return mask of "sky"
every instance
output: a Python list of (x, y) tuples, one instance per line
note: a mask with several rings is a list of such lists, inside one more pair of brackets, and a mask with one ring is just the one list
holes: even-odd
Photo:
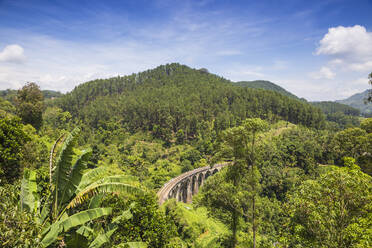
[(210, 0), (161, 0), (147, 1), (143, 0), (103, 1), (71, 1), (0, 0), (0, 89), (18, 89), (28, 82), (35, 82), (43, 89), (51, 89), (66, 92), (71, 91), (75, 86), (90, 80), (130, 74), (154, 68), (162, 64), (177, 62), (195, 68), (206, 68), (211, 72), (233, 81), (268, 80), (299, 96), (311, 101), (343, 99), (369, 88), (368, 74), (372, 72), (372, 0), (290, 0), (263, 0), (259, 1), (247, 0), (226, 1)]

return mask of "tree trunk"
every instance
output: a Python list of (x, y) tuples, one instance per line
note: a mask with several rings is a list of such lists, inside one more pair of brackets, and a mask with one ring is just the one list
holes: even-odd
[(253, 196), (252, 207), (253, 213), (252, 218), (253, 216), (252, 220), (253, 226), (252, 224), (253, 234), (253, 248), (256, 248), (256, 230), (255, 215), (255, 196)]
[(256, 248), (256, 232), (255, 213), (255, 193), (256, 195), (255, 188), (255, 173), (254, 168), (255, 160), (254, 155), (255, 136), (255, 132), (253, 133), (252, 148), (252, 152), (251, 156), (252, 160), (251, 170), (253, 181), (254, 179), (252, 187), (253, 189), (252, 208), (252, 223), (253, 241), (253, 248)]
[(233, 216), (232, 229), (232, 244), (231, 242), (232, 246), (230, 247), (234, 248), (236, 247), (237, 241), (237, 234), (238, 218), (237, 211), (235, 210), (233, 210), (233, 214), (232, 218)]

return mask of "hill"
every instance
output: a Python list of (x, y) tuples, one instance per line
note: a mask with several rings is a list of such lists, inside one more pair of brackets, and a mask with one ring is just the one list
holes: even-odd
[(329, 101), (322, 101), (320, 102), (311, 102), (312, 105), (317, 107), (321, 109), (324, 113), (326, 116), (327, 121), (331, 122), (334, 126), (335, 124), (339, 129), (343, 129), (347, 127), (356, 126), (357, 126), (361, 123), (359, 123), (360, 110), (347, 105), (335, 102)]
[(372, 116), (372, 103), (365, 104), (365, 100), (368, 96), (368, 91), (370, 90), (366, 90), (366, 91), (359, 93), (353, 95), (343, 100), (337, 100), (336, 102), (348, 105), (355, 108), (360, 110), (362, 114), (368, 116)]
[(346, 115), (357, 116), (361, 115), (360, 114), (360, 110), (356, 108), (352, 107), (348, 105), (336, 102), (328, 101), (322, 101), (318, 102), (311, 102), (311, 104), (319, 108), (326, 114), (333, 114), (339, 112), (340, 112)]
[(299, 99), (298, 97), (291, 93), (286, 90), (278, 85), (273, 83), (269, 81), (261, 80), (256, 80), (254, 81), (240, 81), (233, 84), (235, 84), (244, 87), (246, 87), (258, 89), (263, 89), (268, 90), (275, 91), (284, 95), (290, 97), (297, 99)]
[(79, 85), (71, 92), (55, 100), (57, 105), (65, 111), (69, 111), (73, 116), (94, 128), (100, 127), (107, 128), (108, 123), (118, 123), (132, 131), (150, 131), (157, 137), (168, 140), (177, 133), (180, 137), (195, 138), (203, 130), (212, 128), (217, 132), (238, 124), (247, 117), (258, 117), (271, 120), (281, 119), (311, 127), (320, 128), (324, 123), (325, 118), (320, 110), (307, 103), (288, 97), (276, 92), (266, 90), (237, 86), (230, 81), (216, 75), (182, 65), (174, 63), (160, 66), (154, 69), (127, 76), (95, 80)]

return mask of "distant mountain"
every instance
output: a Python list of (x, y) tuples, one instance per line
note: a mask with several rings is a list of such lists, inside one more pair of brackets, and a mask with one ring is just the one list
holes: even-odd
[(336, 102), (348, 105), (355, 108), (360, 110), (362, 114), (366, 115), (367, 116), (372, 116), (372, 103), (365, 104), (365, 100), (368, 96), (368, 91), (370, 90), (363, 91), (365, 92), (355, 94), (346, 99), (342, 100), (337, 100)]
[[(0, 90), (0, 97), (10, 102), (13, 102), (15, 97), (17, 94), (17, 90), (8, 89), (6, 90)], [(51, 90), (42, 90), (42, 93), (44, 97), (44, 99), (51, 99), (59, 97), (61, 97), (63, 94), (57, 91)]]
[(284, 95), (292, 98), (299, 99), (298, 97), (293, 94), (289, 92), (283, 88), (269, 81), (261, 80), (257, 80), (253, 81), (240, 81), (232, 84), (238, 85), (244, 87), (246, 87), (258, 89), (263, 89), (268, 90), (275, 91)]

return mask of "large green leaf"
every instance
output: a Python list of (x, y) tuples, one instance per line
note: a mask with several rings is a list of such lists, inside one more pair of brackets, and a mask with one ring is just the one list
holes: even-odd
[(96, 208), (94, 209), (90, 209), (83, 211), (77, 213), (64, 219), (65, 220), (60, 220), (56, 222), (48, 228), (47, 232), (41, 243), (45, 248), (57, 240), (59, 233), (66, 232), (70, 229), (77, 226), (82, 225), (89, 221), (99, 218), (106, 215), (110, 215), (112, 212), (112, 208)]
[(105, 177), (95, 183), (98, 184), (105, 183), (116, 182), (125, 183), (129, 183), (133, 185), (134, 185), (138, 182), (138, 178), (133, 176), (127, 175), (116, 175), (112, 176), (109, 176)]
[(98, 248), (102, 246), (103, 244), (108, 243), (110, 242), (110, 238), (112, 235), (117, 229), (117, 227), (114, 228), (104, 233), (98, 235), (94, 241), (89, 245), (89, 248)]
[(135, 248), (147, 248), (147, 244), (143, 242), (127, 242), (124, 247)]
[(80, 130), (76, 127), (71, 133), (67, 135), (66, 139), (64, 140), (63, 144), (56, 161), (56, 166), (53, 174), (52, 175), (52, 183), (55, 187), (53, 197), (54, 195), (54, 218), (56, 218), (59, 209), (57, 208), (62, 204), (59, 204), (61, 200), (62, 195), (67, 183), (69, 183), (69, 175), (71, 171), (71, 165), (73, 154), (74, 156), (73, 148), (77, 135)]
[(31, 170), (25, 169), (24, 172), (23, 178), (21, 184), (21, 192), (20, 196), (21, 204), (21, 209), (33, 213), (38, 209), (39, 205), (39, 198), (37, 193), (36, 172)]
[(130, 209), (127, 210), (123, 212), (122, 213), (122, 214), (116, 217), (112, 220), (112, 223), (116, 224), (117, 223), (123, 220), (128, 220), (132, 218), (133, 216)]
[(54, 186), (54, 190), (53, 194), (54, 198), (53, 214), (55, 219), (57, 217), (61, 199), (63, 192), (63, 190), (68, 182), (69, 175), (71, 171), (71, 165), (72, 157), (74, 154), (73, 149), (75, 142), (77, 134), (80, 129), (76, 128), (69, 134), (68, 134), (63, 143), (61, 150), (58, 155), (56, 162), (56, 166), (52, 175), (52, 183)]
[(88, 208), (90, 209), (92, 208), (96, 208), (100, 206), (102, 200), (104, 195), (103, 194), (99, 194), (94, 196), (93, 196), (90, 201)]
[(74, 199), (66, 206), (66, 209), (72, 208), (86, 201), (92, 197), (98, 194), (114, 193), (118, 194), (125, 193), (133, 194), (142, 193), (144, 192), (141, 188), (137, 186), (119, 182), (107, 182), (109, 183), (93, 184), (87, 187), (76, 195)]
[(76, 161), (71, 171), (68, 176), (68, 181), (61, 190), (63, 192), (61, 198), (60, 203), (62, 203), (66, 202), (72, 197), (80, 183), (83, 173), (84, 170), (86, 169), (88, 160), (92, 152), (91, 149), (88, 149), (83, 151)]
[(56, 158), (58, 148), (59, 146), (64, 140), (66, 136), (66, 134), (63, 134), (57, 139), (53, 145), (53, 146), (50, 152), (49, 163), (49, 174), (50, 182), (48, 183), (52, 184), (52, 177), (53, 165), (55, 161), (55, 156)]
[(98, 184), (106, 182), (123, 182), (121, 183), (130, 182), (134, 182), (138, 181), (138, 178), (133, 176), (127, 175), (121, 175), (107, 176), (107, 168), (106, 168), (102, 166), (97, 168), (90, 170), (83, 175), (81, 179), (80, 183), (75, 193), (77, 194), (77, 193), (81, 191), (89, 185), (93, 184), (94, 183)]
[(96, 168), (92, 169), (85, 173), (84, 173), (82, 177), (79, 185), (75, 192), (76, 194), (89, 185), (100, 180), (106, 176), (106, 171), (108, 170), (104, 167), (103, 166)]
[(91, 228), (85, 225), (81, 226), (76, 232), (77, 233), (80, 235), (85, 236), (83, 237), (90, 238), (93, 234), (94, 236), (94, 230)]

